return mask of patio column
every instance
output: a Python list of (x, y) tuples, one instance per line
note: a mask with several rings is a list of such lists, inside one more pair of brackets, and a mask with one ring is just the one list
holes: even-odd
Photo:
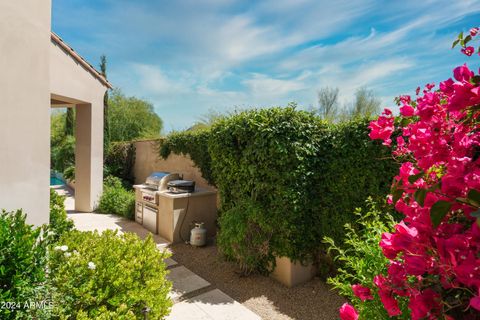
[(103, 184), (103, 100), (93, 104), (76, 104), (76, 131), (75, 168), (75, 210), (82, 212), (91, 212), (97, 207), (99, 198), (102, 192)]

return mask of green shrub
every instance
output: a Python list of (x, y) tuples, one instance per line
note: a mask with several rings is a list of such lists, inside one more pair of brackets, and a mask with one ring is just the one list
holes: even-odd
[(51, 281), (56, 289), (54, 308), (54, 313), (58, 318), (89, 319), (144, 319), (142, 311), (145, 307), (150, 308), (148, 319), (161, 319), (169, 313), (171, 302), (167, 296), (171, 288), (171, 283), (165, 279), (167, 271), (163, 260), (168, 256), (168, 252), (161, 253), (150, 235), (145, 241), (139, 239), (137, 235), (130, 233), (118, 235), (116, 231), (108, 230), (101, 234), (97, 232), (84, 232), (74, 231), (64, 234), (56, 247), (51, 250), (49, 264)]
[(133, 168), (135, 161), (135, 145), (131, 142), (114, 142), (109, 145), (108, 150), (105, 150), (104, 169), (104, 175), (107, 176), (112, 175), (121, 179), (123, 184), (127, 186), (131, 186), (134, 183)]
[(46, 272), (45, 274), (47, 242), (44, 236), (45, 228), (36, 228), (26, 223), (26, 217), (21, 210), (13, 212), (2, 211), (0, 214), (0, 302), (7, 303), (18, 303), (13, 310), (5, 306), (0, 309), (0, 319), (33, 319), (35, 318), (44, 319), (49, 317), (45, 314), (48, 310), (33, 309), (25, 308), (25, 303), (45, 301), (48, 297), (48, 288), (46, 282)]
[(69, 165), (63, 172), (63, 178), (67, 180), (74, 181), (75, 179), (75, 166), (73, 165)]
[(110, 176), (105, 179), (104, 184), (104, 190), (99, 202), (98, 211), (102, 213), (118, 214), (130, 219), (134, 219), (135, 201), (135, 193), (124, 188), (120, 179), (116, 177)]
[(223, 253), (227, 259), (236, 261), (244, 275), (253, 271), (257, 271), (263, 274), (268, 274), (275, 263), (275, 259), (269, 247), (275, 229), (262, 212), (260, 208), (253, 202), (245, 201), (223, 213), (219, 219), (219, 223), (223, 226), (222, 232), (218, 234), (217, 243), (223, 249)]
[[(397, 165), (389, 156), (388, 149), (368, 137), (369, 119), (358, 119), (338, 124), (326, 123), (313, 113), (297, 110), (294, 104), (284, 108), (275, 108), (243, 111), (217, 120), (209, 130), (205, 130), (198, 136), (190, 132), (176, 133), (166, 138), (161, 149), (161, 156), (166, 157), (170, 152), (190, 154), (193, 160), (217, 187), (220, 195), (222, 217), (219, 221), (220, 230), (219, 239), (223, 233), (231, 234), (239, 227), (247, 234), (254, 225), (262, 235), (255, 235), (260, 239), (267, 240), (269, 253), (264, 257), (285, 256), (295, 261), (309, 262), (322, 250), (320, 243), (324, 236), (329, 236), (338, 241), (343, 240), (343, 225), (354, 218), (354, 209), (363, 205), (366, 197), (371, 196), (375, 199), (384, 198), (388, 192), (392, 178), (396, 172)], [(265, 247), (262, 241), (241, 241), (237, 243), (222, 241), (219, 248), (231, 259), (240, 259), (233, 252), (255, 253), (252, 257), (243, 257), (240, 262), (243, 269), (249, 261), (251, 270), (263, 271), (271, 269), (268, 259), (256, 261), (255, 250)], [(232, 209), (243, 206), (253, 207), (255, 214), (244, 214), (241, 218), (227, 217), (240, 211)], [(267, 225), (276, 226), (272, 236)], [(239, 246), (254, 246), (240, 249)]]
[(55, 242), (66, 232), (70, 231), (74, 228), (74, 224), (72, 220), (68, 218), (66, 212), (64, 203), (65, 197), (60, 195), (56, 193), (54, 189), (50, 189), (50, 216), (49, 233), (53, 242)]
[[(338, 246), (332, 238), (325, 237), (324, 242), (329, 246), (328, 250), (337, 262), (341, 265), (336, 276), (327, 279), (327, 283), (331, 284), (342, 295), (348, 298), (359, 313), (361, 319), (388, 319), (389, 317), (378, 295), (376, 288), (372, 286), (374, 277), (378, 274), (387, 274), (388, 259), (383, 255), (381, 247), (379, 245), (382, 233), (392, 231), (395, 224), (395, 219), (390, 213), (380, 211), (374, 201), (370, 198), (367, 202), (367, 210), (356, 209), (354, 213), (357, 217), (354, 224), (348, 223), (344, 225), (345, 235), (343, 241)], [(353, 294), (352, 287), (353, 284), (358, 284), (370, 288), (374, 299), (363, 302)], [(409, 313), (407, 305), (407, 301), (399, 301), (402, 312), (402, 316), (396, 317), (396, 319), (409, 319)]]
[[(228, 118), (222, 119), (213, 125), (209, 145), (216, 185), (219, 190), (223, 215), (237, 214), (237, 210), (231, 210), (245, 201), (255, 203), (255, 220), (252, 215), (243, 223), (259, 225), (257, 232), (265, 232), (262, 239), (268, 239), (267, 256), (286, 256), (296, 260), (311, 260), (313, 253), (318, 246), (313, 240), (315, 231), (311, 228), (315, 218), (313, 203), (308, 201), (314, 199), (313, 195), (318, 179), (315, 175), (317, 150), (315, 141), (319, 139), (325, 127), (321, 121), (311, 113), (296, 110), (291, 107), (247, 111), (236, 114)], [(226, 217), (220, 221), (220, 234), (240, 227), (234, 223), (235, 219)], [(255, 252), (264, 248), (265, 244), (254, 241), (249, 243), (243, 242), (235, 245), (255, 245), (251, 248), (244, 248), (243, 252)], [(271, 268), (268, 262), (263, 260), (250, 265), (253, 270), (262, 272)], [(275, 231), (271, 237), (266, 225), (275, 226)], [(219, 243), (223, 252), (229, 252), (228, 248)], [(255, 256), (245, 257), (245, 261), (254, 261)]]
[(200, 170), (203, 176), (211, 185), (215, 185), (212, 173), (211, 157), (208, 151), (208, 143), (210, 136), (210, 131), (207, 129), (201, 129), (193, 131), (175, 132), (170, 134), (167, 139), (159, 140), (159, 153), (165, 160), (172, 152), (178, 154), (189, 155), (193, 162)]
[(52, 139), (51, 154), (51, 167), (58, 172), (64, 172), (65, 169), (75, 164), (75, 137), (70, 135), (66, 135), (58, 141), (54, 142)]
[(316, 187), (317, 196), (318, 216), (320, 220), (318, 227), (321, 235), (329, 236), (338, 242), (343, 238), (343, 225), (356, 219), (353, 213), (355, 208), (363, 206), (367, 197), (372, 197), (374, 201), (383, 202), (390, 189), (392, 180), (398, 171), (398, 165), (392, 158), (388, 148), (384, 147), (377, 141), (370, 140), (368, 126), (371, 119), (361, 118), (337, 124), (330, 124), (327, 130), (323, 134), (319, 143), (317, 173), (320, 179)]

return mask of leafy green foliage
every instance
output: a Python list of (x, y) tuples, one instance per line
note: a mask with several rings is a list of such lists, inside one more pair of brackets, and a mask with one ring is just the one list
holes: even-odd
[[(259, 212), (257, 216), (263, 215), (263, 219), (247, 221), (249, 223), (263, 222), (276, 227), (268, 245), (269, 255), (286, 256), (294, 260), (310, 260), (317, 246), (314, 240), (316, 231), (311, 228), (315, 225), (314, 203), (319, 175), (315, 175), (317, 160), (317, 143), (327, 126), (311, 113), (296, 110), (292, 107), (245, 111), (219, 121), (213, 126), (209, 143), (209, 149), (212, 161), (214, 180), (219, 190), (223, 215), (230, 215), (232, 209), (244, 201), (253, 203)], [(239, 227), (234, 224), (224, 223), (235, 219), (223, 218), (220, 222), (220, 234)], [(270, 267), (266, 264), (259, 271)], [(221, 247), (225, 252), (228, 248)], [(269, 238), (268, 233), (263, 236)], [(262, 232), (261, 227), (257, 232)]]
[(43, 228), (36, 228), (26, 223), (26, 215), (20, 210), (13, 212), (2, 211), (0, 214), (0, 302), (18, 303), (13, 310), (8, 308), (0, 308), (0, 319), (28, 319), (41, 318), (44, 311), (34, 308), (30, 309), (24, 307), (25, 302), (45, 300), (48, 296), (45, 268), (47, 262), (46, 258), (47, 242), (43, 235), (45, 231)]
[[(338, 124), (328, 124), (312, 113), (297, 110), (292, 105), (287, 107), (245, 111), (220, 119), (213, 124), (210, 131), (202, 131), (200, 140), (194, 140), (195, 133), (176, 133), (168, 137), (162, 146), (161, 154), (164, 158), (171, 152), (190, 154), (193, 160), (203, 173), (207, 172), (209, 182), (216, 185), (220, 193), (222, 216), (220, 220), (220, 247), (228, 257), (238, 260), (244, 270), (264, 272), (270, 268), (270, 256), (284, 256), (304, 262), (314, 259), (319, 251), (318, 244), (325, 235), (340, 241), (343, 236), (343, 225), (354, 218), (353, 209), (364, 204), (364, 199), (370, 195), (377, 199), (382, 198), (387, 194), (397, 166), (389, 156), (386, 148), (368, 138), (368, 119), (358, 119)], [(231, 236), (238, 228), (245, 236), (256, 229), (255, 239), (237, 242), (229, 241), (223, 233)], [(237, 207), (249, 209), (240, 217), (229, 217), (238, 214)], [(255, 257), (256, 250), (261, 252), (267, 247), (268, 253)], [(240, 253), (253, 253), (252, 257), (240, 257)], [(275, 226), (275, 232), (271, 235), (268, 226)]]
[(71, 165), (64, 169), (63, 174), (63, 178), (70, 181), (74, 181), (75, 179), (75, 166), (73, 165)]
[(450, 210), (452, 206), (452, 203), (448, 201), (440, 200), (439, 200), (431, 206), (430, 212), (430, 216), (432, 221), (432, 224), (436, 227), (440, 224), (442, 220), (447, 214)]
[[(115, 175), (129, 184), (134, 183), (130, 172), (134, 162), (134, 149), (133, 145), (126, 143), (137, 139), (150, 138), (158, 138), (163, 126), (162, 121), (154, 111), (152, 104), (136, 97), (126, 97), (118, 88), (109, 95), (107, 91), (104, 97), (104, 125), (105, 175)], [(75, 138), (72, 134), (74, 123), (73, 109), (69, 108), (67, 112), (61, 111), (53, 112), (51, 118), (51, 168), (70, 177), (74, 178), (74, 170), (70, 168), (75, 166)], [(106, 60), (102, 57), (102, 70), (105, 69)]]
[(369, 120), (365, 118), (360, 118), (351, 121), (330, 125), (322, 136), (319, 144), (317, 173), (320, 179), (316, 187), (317, 196), (318, 216), (321, 221), (318, 227), (321, 235), (331, 236), (337, 241), (341, 239), (343, 234), (342, 226), (355, 219), (353, 212), (354, 208), (363, 206), (365, 198), (370, 196), (376, 201), (383, 200), (390, 190), (392, 178), (398, 170), (398, 166), (389, 154), (389, 150), (377, 142), (368, 139), (368, 130)]
[(217, 243), (223, 249), (223, 253), (226, 258), (237, 262), (242, 272), (246, 275), (254, 270), (267, 275), (275, 264), (275, 259), (269, 247), (275, 229), (268, 219), (263, 213), (260, 207), (252, 201), (245, 200), (234, 207), (224, 212), (219, 219), (219, 224), (223, 226), (222, 232), (218, 234)]
[(73, 108), (67, 108), (65, 119), (65, 136), (72, 136), (74, 135), (75, 121), (75, 109)]
[(102, 233), (73, 231), (65, 234), (61, 237), (57, 247), (53, 248), (50, 253), (51, 257), (49, 262), (51, 282), (56, 289), (54, 308), (54, 313), (58, 318), (89, 319), (145, 319), (142, 310), (146, 307), (150, 308), (148, 319), (161, 319), (167, 315), (171, 306), (171, 301), (167, 296), (172, 284), (164, 278), (167, 272), (164, 260), (169, 254), (165, 251), (160, 253), (150, 234), (144, 242), (131, 232), (119, 235), (114, 231), (109, 230)]
[(54, 145), (52, 140), (51, 159), (51, 167), (55, 170), (59, 172), (64, 172), (65, 169), (71, 166), (74, 166), (75, 162), (75, 138), (69, 135), (65, 136)]
[(212, 173), (211, 157), (208, 151), (208, 143), (210, 136), (210, 131), (207, 129), (200, 129), (193, 131), (175, 132), (169, 135), (167, 139), (159, 141), (159, 153), (165, 160), (172, 152), (178, 154), (189, 155), (192, 160), (200, 170), (203, 176), (211, 185), (215, 185)]
[[(108, 149), (108, 148), (110, 144), (110, 136), (109, 113), (108, 111), (109, 109), (108, 105), (109, 91), (107, 90), (104, 95), (103, 103), (104, 119), (104, 150)], [(105, 55), (101, 55), (100, 58), (100, 63), (99, 65), (102, 76), (106, 79), (107, 79), (107, 59)]]
[(134, 182), (134, 177), (132, 174), (135, 161), (135, 147), (133, 143), (129, 142), (115, 142), (110, 144), (109, 148), (105, 150), (104, 165), (104, 175), (107, 176), (112, 175), (121, 179), (124, 184), (131, 186)]
[(129, 219), (133, 220), (134, 216), (135, 204), (135, 193), (124, 188), (120, 179), (116, 177), (110, 176), (105, 179), (104, 184), (104, 190), (99, 202), (98, 211), (102, 213), (106, 213), (115, 214), (121, 215)]
[(53, 242), (55, 242), (65, 233), (72, 230), (74, 227), (73, 221), (68, 218), (66, 212), (64, 203), (65, 197), (60, 195), (56, 193), (54, 189), (50, 189), (50, 215), (49, 234)]
[[(390, 213), (380, 211), (377, 204), (370, 197), (367, 201), (367, 210), (357, 209), (355, 211), (356, 219), (354, 224), (348, 223), (344, 225), (345, 235), (340, 244), (329, 237), (325, 237), (324, 241), (328, 246), (328, 251), (341, 266), (335, 276), (327, 279), (327, 283), (331, 284), (342, 295), (348, 298), (359, 313), (360, 319), (388, 319), (389, 317), (376, 291), (376, 288), (372, 288), (373, 279), (377, 275), (387, 273), (388, 261), (383, 254), (379, 244), (382, 233), (392, 231), (395, 224), (395, 219)], [(363, 302), (353, 294), (352, 287), (353, 284), (358, 284), (370, 288), (374, 299)], [(402, 315), (395, 319), (409, 319), (409, 313), (406, 301), (400, 301), (399, 305), (402, 310)]]
[(109, 123), (110, 141), (130, 141), (142, 138), (154, 138), (159, 137), (163, 124), (161, 119), (154, 111), (152, 104), (144, 100), (133, 97), (127, 97), (119, 90), (117, 89), (112, 91), (108, 101), (108, 111)]

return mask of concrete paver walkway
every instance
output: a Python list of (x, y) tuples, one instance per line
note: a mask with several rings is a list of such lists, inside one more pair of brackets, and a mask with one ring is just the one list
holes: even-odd
[[(212, 287), (210, 283), (170, 258), (167, 258), (165, 262), (170, 272), (167, 277), (172, 282), (173, 286), (170, 296), (174, 303), (171, 313), (165, 320), (260, 320), (261, 318), (253, 312), (218, 289)], [(63, 186), (54, 186), (57, 192), (67, 197), (65, 203), (68, 215), (74, 222), (77, 229), (83, 231), (90, 231), (97, 230), (101, 232), (109, 229), (116, 230), (120, 233), (127, 232), (134, 232), (142, 238), (145, 238), (150, 232), (135, 222), (116, 215), (108, 214), (86, 213), (79, 213), (74, 211), (74, 195), (72, 190)], [(168, 250), (168, 241), (154, 234), (153, 238), (156, 243), (159, 250)]]

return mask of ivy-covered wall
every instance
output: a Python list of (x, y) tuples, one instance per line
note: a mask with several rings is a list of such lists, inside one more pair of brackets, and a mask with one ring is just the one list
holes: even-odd
[(176, 133), (167, 138), (160, 150), (163, 157), (167, 157), (170, 152), (188, 154), (206, 176), (219, 190), (221, 202), (221, 214), (219, 220), (218, 244), (226, 257), (237, 261), (245, 272), (257, 271), (268, 273), (272, 268), (275, 256), (286, 256), (294, 260), (309, 261), (317, 254), (323, 237), (327, 235), (341, 242), (345, 223), (354, 219), (353, 209), (363, 206), (366, 197), (385, 198), (397, 168), (385, 147), (369, 139), (367, 130), (368, 119), (360, 119), (339, 124), (327, 124), (311, 113), (297, 110), (293, 105), (285, 108), (275, 108), (245, 111), (218, 120), (210, 129), (199, 132)]

